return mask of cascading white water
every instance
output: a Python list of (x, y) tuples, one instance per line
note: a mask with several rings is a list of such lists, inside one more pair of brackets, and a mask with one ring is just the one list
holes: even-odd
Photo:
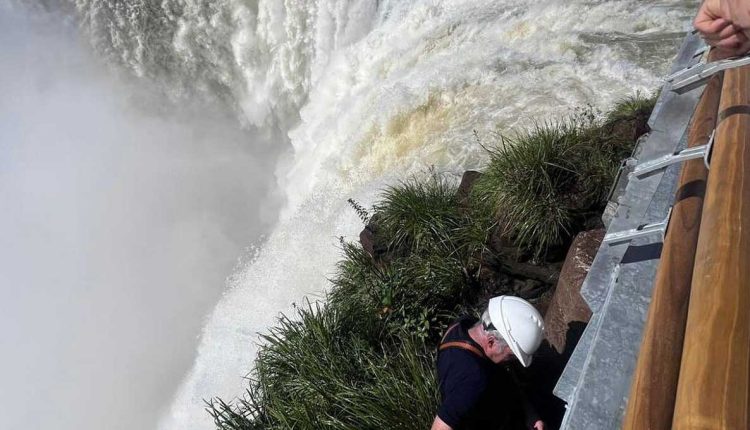
[(77, 0), (72, 3), (95, 48), (113, 62), (138, 75), (160, 82), (166, 93), (178, 98), (185, 92), (222, 100), (234, 107), (243, 122), (292, 145), (290, 156), (278, 166), (277, 176), (286, 193), (287, 205), (281, 220), (255, 258), (234, 274), (221, 301), (206, 321), (194, 365), (160, 424), (163, 429), (210, 429), (211, 419), (203, 410), (203, 400), (216, 396), (229, 400), (241, 394), (256, 351), (257, 333), (273, 323), (273, 317), (307, 295), (321, 295), (338, 255), (337, 236), (353, 237), (362, 226), (345, 202), (349, 196), (369, 205), (383, 185), (424, 171), (428, 166), (455, 172), (481, 166), (485, 155), (471, 133), (475, 129), (485, 137), (498, 130), (509, 130), (570, 113), (573, 108), (589, 104), (603, 109), (625, 96), (656, 88), (695, 9), (691, 2), (668, 1), (646, 4), (635, 1), (423, 0), (322, 0), (314, 1), (174, 0), (152, 1)]

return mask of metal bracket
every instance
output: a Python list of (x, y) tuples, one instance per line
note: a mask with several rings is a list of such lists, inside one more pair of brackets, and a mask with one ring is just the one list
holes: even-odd
[(704, 46), (695, 51), (694, 55), (693, 53), (693, 58), (701, 57), (702, 56), (707, 52), (709, 51), (710, 46)]
[(672, 84), (671, 90), (679, 94), (682, 94), (703, 85), (716, 73), (729, 69), (744, 66), (750, 64), (750, 55), (738, 58), (722, 60), (708, 63), (700, 63), (686, 68), (676, 72), (666, 77), (666, 81)]
[[(632, 167), (637, 161), (635, 158), (630, 157), (621, 161), (621, 162), (614, 180), (607, 195), (607, 201), (612, 201), (620, 185), (621, 179), (624, 175), (625, 170)], [(628, 175), (627, 179), (629, 180), (629, 176), (632, 170)]]
[(656, 223), (645, 224), (633, 229), (612, 233), (606, 234), (602, 242), (611, 246), (625, 242), (628, 242), (638, 238), (651, 236), (655, 234), (659, 234), (660, 242), (664, 240), (671, 216), (672, 209), (671, 206), (664, 220)]
[(711, 154), (715, 133), (715, 129), (711, 134), (709, 140), (706, 144), (686, 149), (651, 160), (642, 163), (636, 166), (630, 174), (630, 178), (640, 178), (658, 170), (663, 169), (673, 164), (699, 158), (704, 158), (704, 163), (707, 169), (709, 168), (709, 159)]

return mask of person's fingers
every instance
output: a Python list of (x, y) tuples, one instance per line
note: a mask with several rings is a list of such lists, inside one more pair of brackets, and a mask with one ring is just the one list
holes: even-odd
[(747, 37), (742, 33), (736, 33), (731, 36), (727, 38), (721, 40), (717, 42), (714, 46), (721, 49), (734, 51), (739, 48), (747, 41)]
[(723, 50), (719, 49), (716, 49), (716, 53), (713, 58), (715, 62), (716, 61), (722, 60), (734, 57), (737, 55), (732, 51)]
[(726, 51), (719, 49), (714, 49), (713, 60), (713, 61), (726, 60), (727, 58), (731, 58), (735, 56), (733, 52)]
[(744, 55), (749, 53), (750, 51), (750, 40), (745, 42), (736, 50), (736, 55)]
[(738, 27), (733, 24), (730, 24), (721, 30), (718, 34), (719, 38), (723, 39), (727, 38), (736, 33), (742, 33), (742, 30)]
[(723, 18), (714, 18), (706, 16), (702, 18), (699, 14), (694, 21), (694, 27), (705, 37), (715, 37), (728, 27), (731, 27), (731, 22)]
[[(718, 14), (719, 15), (731, 20), (735, 26), (744, 29), (750, 28), (750, 3), (746, 0), (724, 0), (720, 2)], [(713, 10), (714, 6), (710, 6), (711, 13), (715, 13)]]
[(733, 25), (729, 25), (716, 34), (712, 34), (702, 35), (705, 41), (715, 41), (717, 42), (721, 40), (726, 39), (730, 37), (735, 34), (743, 34), (742, 29), (739, 28), (732, 24)]
[(718, 55), (717, 60), (729, 58), (744, 55), (750, 52), (750, 38), (744, 33), (738, 33), (727, 39), (715, 43)]
[(747, 36), (745, 36), (745, 40), (737, 46), (730, 51), (729, 51), (731, 55), (729, 56), (740, 56), (748, 54), (749, 51), (750, 53), (750, 40), (747, 39)]

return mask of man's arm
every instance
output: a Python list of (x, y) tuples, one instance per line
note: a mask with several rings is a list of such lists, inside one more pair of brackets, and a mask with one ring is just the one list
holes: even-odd
[(452, 428), (447, 424), (438, 416), (436, 416), (434, 420), (432, 425), (431, 430), (452, 430)]
[(534, 430), (545, 430), (545, 425), (528, 396), (525, 389), (518, 376), (511, 368), (506, 368), (513, 384), (518, 391), (522, 407), (525, 415), (527, 428)]

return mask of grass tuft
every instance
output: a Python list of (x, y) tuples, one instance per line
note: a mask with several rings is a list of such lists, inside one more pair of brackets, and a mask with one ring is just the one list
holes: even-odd
[(401, 429), (428, 428), (433, 417), (433, 408), (437, 401), (437, 388), (433, 367), (434, 354), (421, 342), (404, 332), (396, 339), (373, 347), (369, 342), (353, 335), (342, 314), (328, 307), (309, 305), (298, 310), (295, 320), (283, 316), (275, 328), (264, 337), (266, 344), (257, 358), (251, 390), (234, 405), (215, 399), (209, 403), (209, 410), (214, 418), (217, 428), (224, 430), (285, 429), (322, 429), (385, 428)]
[(605, 123), (611, 123), (620, 120), (632, 120), (638, 118), (643, 118), (647, 119), (650, 115), (654, 107), (657, 100), (657, 94), (650, 97), (645, 97), (640, 94), (635, 94), (637, 95), (627, 97), (619, 101), (606, 116)]
[(490, 212), (481, 213), (473, 209), (465, 210), (460, 207), (457, 196), (458, 187), (454, 179), (431, 171), (427, 178), (419, 179), (414, 177), (395, 186), (387, 188), (373, 209), (377, 215), (373, 218), (377, 225), (379, 233), (388, 239), (388, 246), (393, 255), (406, 256), (413, 254), (424, 255), (440, 255), (445, 258), (458, 260), (463, 267), (470, 266), (486, 248), (487, 241), (495, 222)]
[(455, 316), (456, 299), (468, 285), (460, 262), (456, 259), (433, 254), (423, 255), (414, 253), (384, 265), (378, 264), (357, 244), (347, 243), (344, 247), (345, 259), (339, 263), (336, 275), (332, 280), (333, 287), (328, 297), (329, 305), (352, 317), (348, 324), (362, 337), (369, 339), (380, 339), (391, 338), (405, 330), (422, 339), (435, 339), (451, 318)]
[(381, 197), (380, 203), (375, 206), (375, 211), (378, 215), (377, 222), (384, 235), (390, 239), (389, 248), (401, 250), (407, 249), (412, 252), (422, 252), (449, 247), (452, 240), (452, 233), (461, 223), (457, 208), (456, 194), (457, 186), (445, 176), (433, 173), (427, 180), (410, 179), (396, 186), (387, 188)]
[(581, 152), (585, 150), (581, 134), (573, 123), (557, 123), (553, 124), (540, 124), (530, 131), (511, 137), (501, 137), (501, 144), (490, 150), (490, 164), (473, 189), (473, 196), (479, 204), (491, 206), (504, 231), (512, 236), (517, 244), (532, 251), (536, 255), (541, 255), (549, 247), (559, 244), (570, 232), (578, 212), (592, 200), (592, 190), (583, 187), (585, 181), (581, 170)]
[(497, 144), (488, 149), (490, 161), (483, 175), (473, 189), (472, 196), (476, 205), (493, 211), (504, 233), (512, 237), (515, 243), (538, 258), (543, 257), (549, 249), (564, 244), (575, 233), (581, 230), (587, 219), (601, 212), (620, 163), (632, 150), (636, 138), (646, 131), (646, 122), (656, 98), (646, 99), (636, 96), (622, 100), (600, 122), (591, 109), (583, 109), (567, 121), (538, 124), (529, 131), (510, 136), (500, 136)]

